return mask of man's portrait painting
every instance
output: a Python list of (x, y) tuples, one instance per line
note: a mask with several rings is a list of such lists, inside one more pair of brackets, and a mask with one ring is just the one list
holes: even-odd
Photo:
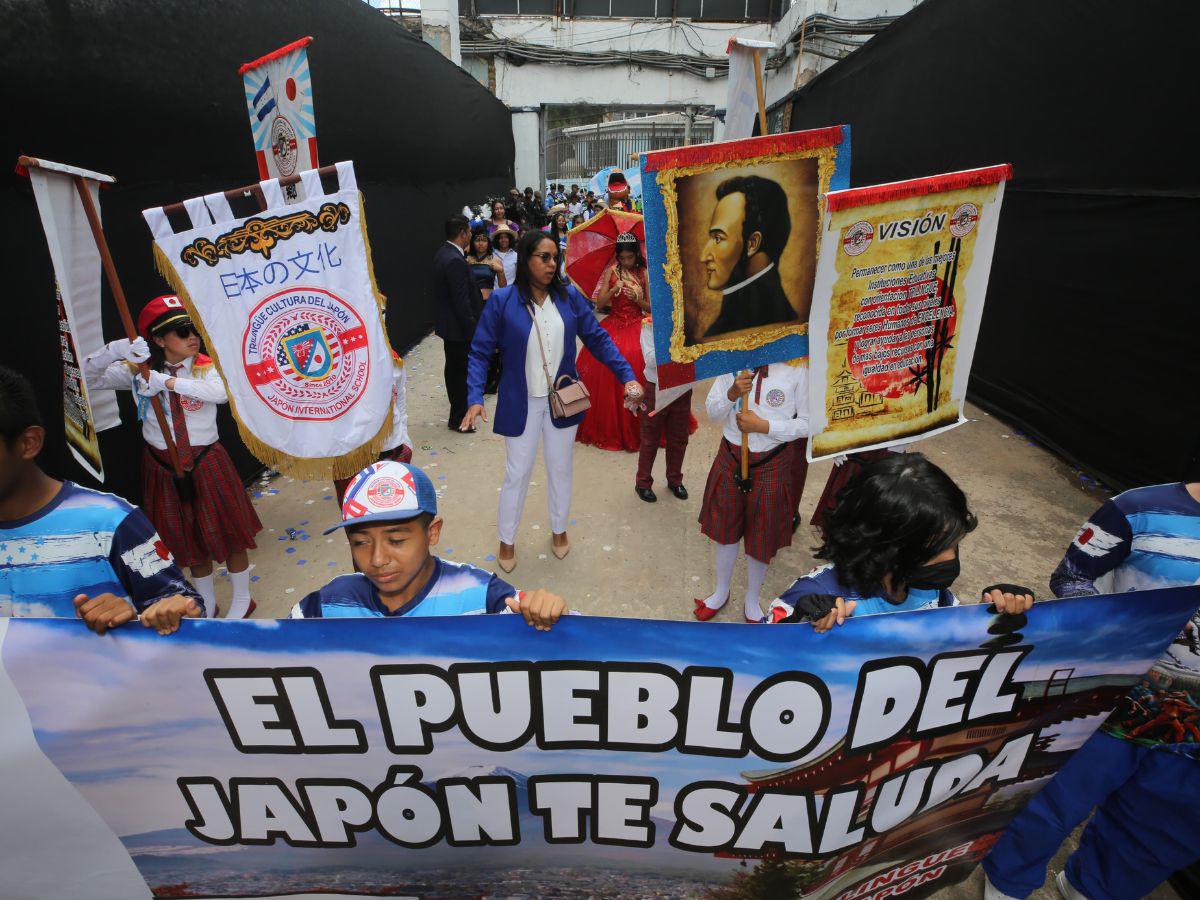
[(684, 176), (676, 179), (685, 345), (726, 341), (743, 337), (751, 342), (806, 327), (815, 272), (818, 219), (818, 159), (801, 158)]
[(656, 346), (668, 318), (670, 361), (696, 365), (696, 378), (712, 375), (698, 362), (713, 351), (734, 351), (737, 359), (722, 353), (722, 370), (806, 355), (807, 324), (815, 277), (820, 220), (819, 196), (848, 180), (848, 129), (837, 127), (655, 152), (643, 157), (643, 184), (653, 181), (646, 210), (648, 239), (661, 231), (662, 243), (648, 241)]

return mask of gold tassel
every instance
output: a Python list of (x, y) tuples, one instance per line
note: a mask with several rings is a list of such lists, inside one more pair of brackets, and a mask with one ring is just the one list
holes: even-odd
[[(382, 425), (376, 435), (359, 447), (342, 456), (317, 458), (293, 456), (264, 442), (253, 433), (240, 414), (234, 396), (229, 393), (229, 405), (242, 441), (253, 455), (266, 466), (297, 478), (317, 480), (329, 480), (353, 476), (379, 458), (383, 443), (391, 432), (393, 425), (393, 408), (389, 406)], [(183, 303), (218, 370), (223, 375), (224, 368), (214, 343), (209, 337), (203, 319), (199, 315), (181, 277), (158, 243), (152, 245), (156, 271), (165, 279)], [(370, 282), (378, 303), (382, 298), (375, 284), (372, 272)], [(366, 251), (370, 267), (369, 244)]]

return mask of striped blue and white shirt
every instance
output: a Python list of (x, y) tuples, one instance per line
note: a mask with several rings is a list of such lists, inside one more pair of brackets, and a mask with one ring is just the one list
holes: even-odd
[(203, 601), (182, 574), (146, 514), (120, 497), (84, 488), (66, 480), (53, 500), (39, 511), (22, 519), (0, 522), (0, 615), (15, 617), (76, 617), (74, 596), (110, 593), (128, 600), (139, 613), (158, 600), (177, 594), (190, 597), (203, 609)]
[(291, 618), (385, 617), (452, 616), (506, 612), (505, 599), (519, 595), (516, 589), (492, 573), (468, 564), (451, 563), (434, 556), (434, 571), (422, 590), (407, 604), (394, 611), (389, 610), (380, 600), (377, 590), (366, 575), (357, 573), (340, 576), (302, 599), (292, 610)]
[[(1057, 598), (1200, 584), (1200, 505), (1181, 482), (1132, 489), (1109, 500), (1085, 522), (1052, 576), (1050, 587)], [(1105, 732), (1148, 746), (1160, 747), (1200, 760), (1200, 611), (1196, 613), (1143, 680), (1102, 727)]]

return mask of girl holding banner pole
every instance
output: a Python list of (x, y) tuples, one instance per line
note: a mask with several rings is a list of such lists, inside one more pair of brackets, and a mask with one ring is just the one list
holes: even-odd
[[(200, 338), (178, 296), (167, 295), (154, 298), (137, 317), (139, 339), (111, 342), (84, 362), (87, 383), (110, 389), (135, 389), (142, 398), (166, 394), (166, 413), (185, 477), (176, 480), (158, 424), (149, 418), (144, 421), (143, 506), (179, 565), (190, 568), (191, 580), (203, 598), (210, 618), (216, 615), (213, 560), (225, 561), (234, 592), (227, 618), (247, 618), (256, 606), (250, 597), (248, 549), (256, 548), (254, 537), (263, 528), (230, 458), (217, 438), (216, 405), (228, 401), (225, 385), (210, 358), (200, 352)], [(132, 364), (149, 358), (152, 362), (148, 380), (138, 375), (135, 383)]]

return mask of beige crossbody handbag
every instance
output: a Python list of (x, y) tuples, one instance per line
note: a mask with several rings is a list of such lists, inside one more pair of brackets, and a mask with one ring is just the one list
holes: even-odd
[[(547, 383), (550, 388), (548, 400), (553, 419), (569, 418), (584, 412), (591, 407), (589, 392), (582, 381), (576, 380), (565, 374), (560, 376), (556, 384), (551, 378), (537, 321), (531, 303), (529, 310), (532, 320), (532, 328), (536, 335)], [(554, 302), (548, 296), (545, 302)]]

